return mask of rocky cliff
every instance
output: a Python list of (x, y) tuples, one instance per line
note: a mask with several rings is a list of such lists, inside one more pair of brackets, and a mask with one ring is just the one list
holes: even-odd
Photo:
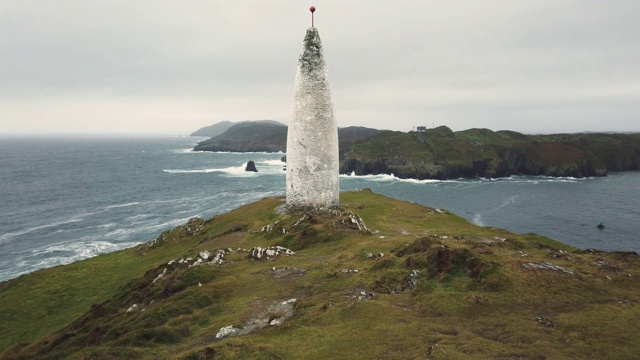
[[(391, 174), (403, 178), (428, 179), (445, 179), (483, 177), (505, 177), (513, 175), (526, 175), (564, 177), (604, 176), (610, 171), (640, 171), (640, 134), (604, 133), (587, 133), (540, 135), (528, 135), (510, 131), (493, 131), (486, 129), (472, 129), (455, 132), (444, 126), (423, 132), (398, 132), (359, 127), (342, 128), (338, 130), (340, 154), (340, 173), (361, 175), (374, 174)], [(285, 125), (250, 123), (233, 126), (223, 134), (198, 144), (193, 150), (200, 151), (219, 151), (250, 152), (255, 151), (286, 152), (286, 137), (287, 129)]]
[(561, 177), (571, 177), (604, 176), (610, 171), (640, 170), (640, 134), (580, 134), (526, 135), (510, 131), (495, 132), (485, 129), (473, 129), (455, 132), (444, 126), (422, 132), (383, 132), (341, 148), (341, 173), (370, 174), (391, 174), (403, 178), (428, 179), (445, 179), (479, 177), (502, 177), (514, 175), (535, 175)]

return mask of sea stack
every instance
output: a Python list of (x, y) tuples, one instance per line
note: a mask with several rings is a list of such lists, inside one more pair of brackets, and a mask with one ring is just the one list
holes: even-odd
[[(339, 157), (337, 124), (334, 116), (327, 71), (322, 51), (322, 46), (318, 31), (313, 25), (307, 30), (297, 68), (294, 86), (293, 103), (289, 121), (287, 138), (286, 193), (286, 202), (289, 209), (324, 211), (336, 208), (339, 204)], [(311, 7), (312, 15), (315, 8)]]

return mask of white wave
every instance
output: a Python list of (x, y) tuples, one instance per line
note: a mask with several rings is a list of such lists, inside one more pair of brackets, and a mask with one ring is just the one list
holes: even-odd
[(197, 151), (193, 151), (193, 148), (188, 148), (186, 149), (176, 149), (172, 151), (175, 153), (183, 154), (202, 153), (202, 152)]
[(484, 226), (484, 224), (482, 221), (482, 215), (479, 213), (478, 213), (474, 215), (472, 219), (472, 223), (479, 226)]
[(182, 203), (194, 201), (195, 201), (201, 198), (199, 197), (185, 197), (181, 198), (177, 198), (162, 200), (156, 200), (144, 202), (145, 206), (147, 204), (165, 204), (172, 203), (170, 204), (178, 203)]
[(101, 238), (105, 238), (109, 240), (126, 241), (131, 240), (136, 234), (145, 233), (152, 233), (165, 230), (184, 224), (191, 218), (198, 215), (192, 215), (184, 218), (170, 220), (165, 222), (152, 224), (148, 224), (144, 226), (137, 226), (130, 228), (121, 228), (110, 231), (104, 234)]
[(75, 242), (64, 244), (57, 244), (46, 247), (30, 250), (17, 258), (15, 267), (25, 268), (17, 274), (15, 274), (15, 270), (11, 271), (16, 275), (22, 274), (42, 268), (46, 268), (58, 265), (63, 265), (86, 259), (104, 253), (120, 250), (137, 245), (141, 242), (130, 242), (116, 243), (100, 241)]
[(254, 176), (259, 174), (255, 172), (249, 172), (245, 171), (246, 165), (246, 163), (240, 166), (225, 168), (223, 172), (223, 174), (228, 175), (230, 175), (242, 177), (249, 177)]
[[(75, 230), (80, 231), (84, 231), (94, 229), (105, 229), (112, 228), (116, 226), (118, 226), (118, 224), (114, 223), (107, 223), (103, 224), (73, 229), (75, 232)], [(67, 229), (57, 229), (50, 234), (59, 234), (64, 233), (70, 231)]]
[(225, 174), (230, 174), (238, 176), (251, 176), (257, 173), (245, 171), (246, 164), (242, 164), (244, 165), (234, 167), (220, 168), (196, 169), (189, 170), (177, 169), (163, 169), (163, 171), (167, 173), (175, 174), (186, 173), (184, 174), (193, 173), (212, 173), (217, 172)]
[(141, 203), (139, 202), (130, 202), (132, 203), (119, 204), (107, 206), (103, 209), (112, 209), (116, 208), (127, 207), (131, 206), (138, 205)]
[(191, 218), (199, 215), (193, 215), (194, 212), (192, 208), (189, 212), (190, 216), (180, 218), (166, 221), (153, 223), (141, 221), (135, 221), (130, 223), (125, 227), (112, 228), (114, 226), (104, 227), (109, 230), (104, 232), (89, 234), (60, 242), (52, 246), (72, 247), (76, 244), (92, 243), (102, 241), (118, 245), (124, 242), (138, 241), (136, 243), (149, 240), (148, 238), (141, 239), (141, 234), (155, 234), (186, 223)]
[(398, 178), (393, 174), (363, 175), (355, 175), (355, 171), (350, 174), (341, 174), (340, 177), (343, 178), (354, 178), (373, 181), (380, 182), (394, 182), (417, 183), (437, 183), (444, 182), (443, 180), (429, 179), (422, 180), (414, 179), (409, 178), (409, 179)]
[(72, 218), (70, 219), (56, 222), (48, 224), (41, 225), (10, 233), (6, 233), (0, 236), (0, 244), (5, 243), (18, 236), (24, 235), (36, 231), (43, 229), (74, 223), (81, 222), (85, 219), (83, 218)]
[(519, 196), (520, 195), (514, 195), (510, 197), (504, 202), (504, 203), (499, 206), (498, 207), (496, 210), (501, 209), (506, 206), (512, 204), (516, 202)]
[(572, 177), (563, 177), (541, 176), (535, 176), (513, 175), (509, 177), (491, 179), (498, 181), (512, 182), (527, 183), (538, 184), (541, 182), (564, 182), (575, 183), (581, 181), (587, 181), (595, 178), (591, 177), (578, 178)]
[(270, 166), (275, 166), (280, 167), (280, 168), (286, 164), (279, 159), (276, 159), (272, 160), (261, 160), (258, 162), (255, 163), (258, 164)]
[(270, 175), (283, 173), (281, 166), (277, 166), (269, 165), (266, 167), (255, 166), (257, 167), (258, 172), (245, 171), (246, 163), (241, 164), (243, 165), (223, 168), (197, 169), (188, 170), (184, 169), (163, 169), (163, 172), (174, 174), (183, 174), (206, 173), (220, 173), (224, 176), (241, 177), (252, 177), (269, 174)]
[(244, 155), (246, 154), (267, 155), (277, 155), (275, 154), (282, 155), (286, 154), (280, 151), (276, 152), (241, 152), (221, 151), (201, 151), (205, 153), (226, 154)]
[(174, 174), (187, 173), (206, 173), (217, 172), (221, 172), (224, 170), (222, 169), (200, 169), (192, 170), (172, 169), (163, 169), (163, 172)]
[(139, 220), (141, 220), (146, 219), (155, 215), (151, 214), (137, 214), (135, 215), (129, 216), (124, 219), (125, 221), (130, 222), (139, 222)]
[(355, 171), (349, 174), (340, 174), (340, 178), (356, 178), (366, 180), (381, 182), (394, 182), (417, 183), (421, 184), (426, 183), (450, 183), (473, 182), (502, 182), (519, 183), (538, 184), (541, 182), (567, 182), (571, 183), (588, 180), (593, 178), (558, 177), (544, 176), (525, 176), (513, 175), (509, 177), (495, 178), (462, 178), (446, 180), (428, 179), (422, 180), (410, 178), (405, 179), (396, 177), (393, 173), (389, 174), (367, 175), (355, 175)]

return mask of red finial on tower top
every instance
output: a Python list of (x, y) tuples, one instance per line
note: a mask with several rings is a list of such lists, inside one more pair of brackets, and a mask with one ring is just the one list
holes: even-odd
[(310, 11), (312, 15), (312, 27), (314, 27), (314, 13), (316, 9), (315, 6), (311, 6), (310, 9)]

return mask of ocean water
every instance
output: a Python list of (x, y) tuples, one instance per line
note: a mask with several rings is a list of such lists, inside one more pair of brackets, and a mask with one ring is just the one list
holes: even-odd
[[(195, 152), (189, 151), (201, 138), (177, 137), (130, 138), (88, 137), (78, 138), (66, 137), (0, 138), (0, 282), (42, 268), (73, 262), (103, 253), (129, 247), (155, 238), (163, 231), (184, 223), (193, 216), (209, 217), (266, 197), (284, 195), (285, 176), (280, 159), (284, 154)], [(640, 173), (626, 172), (599, 178), (586, 179), (525, 177), (440, 181), (400, 180), (391, 175), (359, 176), (342, 175), (340, 179), (341, 190), (371, 189), (387, 196), (450, 210), (478, 225), (499, 227), (522, 233), (536, 232), (578, 247), (640, 252)], [(256, 163), (259, 173), (244, 172), (244, 166), (250, 159)], [(595, 227), (601, 221), (607, 226), (603, 231)]]

